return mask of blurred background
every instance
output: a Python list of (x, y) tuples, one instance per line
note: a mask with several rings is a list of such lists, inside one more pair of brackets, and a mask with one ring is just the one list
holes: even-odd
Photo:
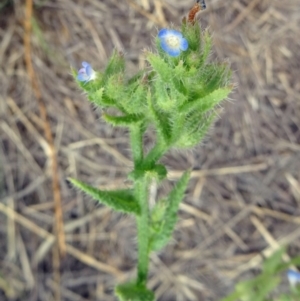
[[(195, 3), (191, 0), (33, 0), (0, 0), (0, 7), (0, 242), (0, 300), (59, 301), (116, 300), (112, 291), (116, 282), (128, 280), (135, 274), (136, 253), (135, 248), (135, 224), (133, 218), (113, 212), (109, 209), (92, 201), (68, 185), (66, 178), (72, 176), (102, 188), (123, 187), (127, 185), (126, 174), (131, 168), (130, 155), (126, 131), (107, 126), (100, 118), (101, 112), (87, 101), (72, 79), (70, 67), (79, 69), (83, 60), (90, 62), (95, 70), (102, 70), (114, 48), (126, 54), (128, 74), (132, 74), (145, 64), (142, 49), (153, 49), (153, 40), (158, 30), (172, 24), (179, 28), (182, 18)], [(281, 245), (288, 245), (287, 254), (291, 256), (299, 254), (300, 246), (300, 41), (300, 8), (298, 0), (207, 0), (207, 9), (198, 15), (199, 22), (213, 34), (215, 57), (230, 64), (234, 73), (235, 90), (224, 105), (220, 119), (203, 143), (192, 151), (174, 151), (163, 159), (170, 171), (170, 181), (154, 190), (159, 193), (172, 187), (172, 181), (180, 176), (181, 172), (191, 166), (194, 170), (172, 242), (161, 252), (152, 256), (149, 287), (155, 290), (158, 301), (217, 300), (230, 292), (235, 283), (258, 272), (263, 258), (269, 255)], [(147, 143), (151, 144), (155, 136), (149, 132)]]

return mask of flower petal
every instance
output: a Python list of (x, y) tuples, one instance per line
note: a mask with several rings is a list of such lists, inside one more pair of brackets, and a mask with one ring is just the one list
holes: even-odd
[(168, 52), (169, 55), (175, 57), (179, 56), (180, 52), (180, 49), (178, 48), (176, 49), (170, 49)]
[(289, 281), (292, 286), (293, 286), (298, 283), (300, 283), (300, 272), (292, 270), (288, 270), (287, 272), (287, 276)]
[(86, 68), (86, 67), (90, 66), (90, 64), (84, 61), (82, 62), (82, 66)]
[(88, 66), (86, 66), (86, 73), (89, 77), (93, 74), (94, 70), (92, 69), (91, 65), (88, 64)]
[(175, 57), (179, 55), (180, 51), (184, 51), (188, 49), (188, 43), (186, 39), (182, 36), (182, 33), (176, 30), (172, 29), (163, 29), (159, 31), (158, 36), (160, 40), (162, 49), (166, 52), (171, 56)]
[(180, 48), (178, 47), (179, 48), (174, 48), (170, 47), (166, 40), (167, 39), (162, 39), (161, 41), (161, 45), (162, 49), (166, 52), (171, 56), (175, 57), (179, 55), (180, 53)]
[(184, 38), (182, 37), (180, 41), (180, 48), (183, 52), (184, 51), (188, 49), (188, 41)]
[(82, 73), (86, 74), (86, 69), (85, 68), (81, 68), (78, 72), (78, 73)]
[(167, 29), (161, 29), (158, 34), (158, 36), (160, 39), (163, 38), (169, 34), (168, 32), (170, 31)]
[(77, 80), (80, 81), (85, 82), (89, 80), (89, 75), (88, 77), (86, 73), (79, 73), (77, 76)]
[(172, 49), (167, 42), (167, 40), (165, 39), (161, 39), (161, 46), (162, 48), (165, 52), (170, 53), (168, 52), (172, 50)]
[(171, 29), (169, 30), (168, 31), (168, 35), (176, 37), (181, 39), (182, 37), (182, 33), (176, 30), (172, 29)]

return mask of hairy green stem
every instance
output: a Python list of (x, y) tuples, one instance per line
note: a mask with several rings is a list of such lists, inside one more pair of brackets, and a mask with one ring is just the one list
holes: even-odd
[(130, 141), (132, 152), (132, 154), (135, 166), (140, 163), (143, 159), (143, 125), (136, 125), (132, 127), (131, 126), (130, 137)]
[(153, 165), (165, 154), (168, 149), (168, 148), (163, 142), (157, 141), (155, 146), (151, 149), (145, 158), (143, 163), (145, 167), (146, 166)]
[(149, 224), (148, 191), (148, 180), (145, 178), (138, 180), (135, 184), (135, 193), (140, 203), (141, 215), (136, 217), (137, 225), (137, 229), (138, 235), (137, 233), (138, 243), (138, 274), (137, 283), (145, 285), (147, 281), (148, 268), (149, 262)]
[[(138, 254), (137, 283), (145, 285), (147, 281), (148, 268), (149, 262), (149, 224), (148, 191), (148, 187), (149, 181), (145, 176), (140, 179), (135, 181), (134, 185), (134, 189), (135, 197), (139, 202), (141, 210), (141, 214), (136, 217), (137, 228), (138, 248)], [(144, 125), (141, 124), (131, 127), (130, 135), (130, 139), (132, 151), (132, 155), (134, 160), (135, 167), (140, 164), (143, 164), (143, 126)]]

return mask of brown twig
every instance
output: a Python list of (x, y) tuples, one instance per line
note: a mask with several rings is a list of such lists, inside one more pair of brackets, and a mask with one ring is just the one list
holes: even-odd
[(188, 18), (187, 21), (192, 24), (194, 24), (196, 20), (196, 17), (197, 13), (205, 9), (206, 9), (206, 5), (204, 0), (200, 1), (201, 0), (197, 0), (193, 7), (191, 9), (188, 14)]
[(46, 138), (49, 145), (49, 154), (47, 154), (51, 160), (52, 182), (53, 196), (55, 207), (56, 233), (58, 237), (58, 243), (61, 256), (64, 255), (66, 249), (65, 244), (65, 240), (63, 228), (63, 218), (61, 204), (61, 197), (59, 181), (58, 176), (58, 167), (55, 147), (54, 146), (53, 138), (50, 125), (48, 120), (47, 111), (44, 103), (42, 97), (40, 89), (38, 85), (37, 77), (32, 64), (30, 39), (31, 35), (31, 27), (32, 5), (32, 0), (26, 0), (26, 12), (24, 25), (25, 29), (24, 39), (25, 53), (25, 58), (26, 66), (29, 78), (36, 98), (39, 106), (39, 110), (42, 118), (44, 122), (44, 133)]
[[(61, 204), (61, 196), (58, 175), (58, 167), (55, 148), (50, 125), (48, 119), (46, 107), (42, 99), (42, 95), (38, 84), (37, 77), (32, 64), (31, 51), (31, 28), (32, 10), (33, 4), (32, 0), (26, 0), (26, 5), (24, 25), (25, 30), (24, 37), (25, 59), (26, 67), (33, 91), (37, 100), (41, 117), (44, 122), (44, 134), (49, 145), (49, 153), (47, 154), (51, 162), (52, 182), (52, 188), (55, 207), (55, 232), (57, 237), (58, 249), (54, 248), (53, 252), (54, 278), (57, 283), (60, 283), (60, 255), (64, 256), (66, 251), (64, 230), (63, 223), (63, 218)], [(61, 300), (61, 293), (59, 289), (56, 292), (56, 299), (57, 301)]]

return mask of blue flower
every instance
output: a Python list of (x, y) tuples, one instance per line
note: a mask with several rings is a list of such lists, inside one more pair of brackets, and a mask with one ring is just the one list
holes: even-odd
[(90, 64), (86, 62), (82, 62), (82, 64), (83, 68), (82, 68), (78, 71), (77, 80), (84, 82), (86, 82), (85, 83), (95, 79), (96, 77), (96, 73), (92, 68)]
[(188, 49), (188, 44), (187, 40), (183, 37), (181, 33), (173, 29), (163, 29), (158, 32), (158, 37), (160, 40), (160, 44), (163, 50), (169, 54), (169, 55), (174, 57), (179, 56), (180, 52)]
[(300, 272), (293, 270), (291, 270), (291, 269), (287, 271), (287, 275), (289, 282), (292, 286), (294, 286), (298, 283), (300, 283)]

